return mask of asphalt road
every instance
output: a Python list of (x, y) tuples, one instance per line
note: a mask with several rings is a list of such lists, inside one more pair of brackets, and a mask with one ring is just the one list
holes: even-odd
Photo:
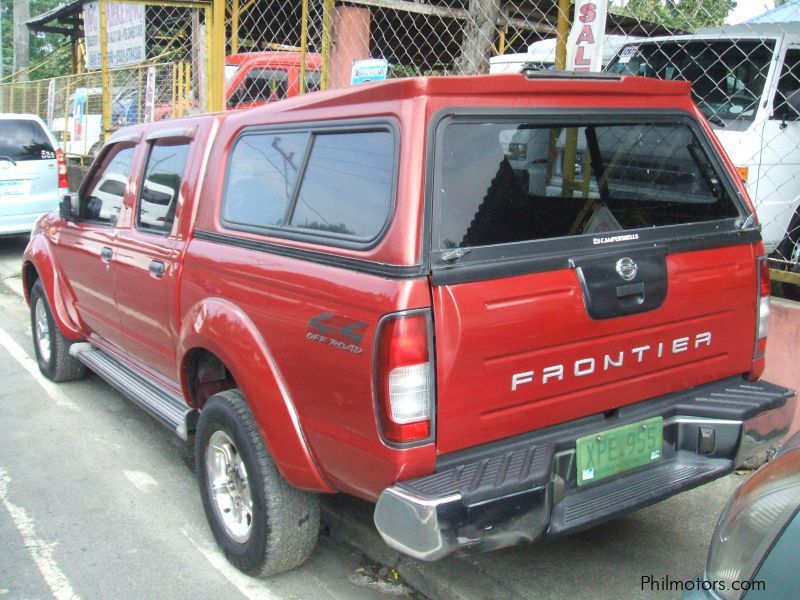
[(410, 595), (408, 588), (374, 577), (377, 567), (368, 563), (363, 556), (336, 544), (325, 534), (310, 560), (300, 569), (268, 580), (251, 579), (230, 566), (217, 549), (206, 522), (189, 458), (183, 443), (95, 376), (58, 386), (42, 378), (32, 357), (28, 307), (14, 289), (19, 289), (18, 277), (25, 240), (0, 240), (0, 385), (0, 600), (52, 598), (137, 599), (141, 598), (200, 599), (210, 598), (291, 599), (363, 599)]
[(722, 506), (742, 478), (736, 474), (585, 532), (544, 544), (521, 546), (467, 558), (450, 558), (438, 563), (422, 563), (388, 552), (372, 526), (368, 504), (334, 501), (327, 510), (342, 527), (333, 525), (334, 536), (325, 535), (308, 563), (298, 570), (267, 580), (250, 579), (229, 566), (216, 547), (208, 529), (186, 449), (178, 439), (96, 377), (54, 386), (40, 376), (33, 360), (27, 307), (20, 296), (20, 259), (26, 240), (0, 240), (0, 469), (0, 600), (48, 598), (296, 598), (369, 598), (411, 594), (408, 588), (374, 576), (378, 566), (334, 540), (349, 539), (376, 560), (394, 566), (413, 584), (435, 598), (676, 598), (680, 594), (641, 588), (641, 577), (690, 579), (703, 569), (711, 533)]

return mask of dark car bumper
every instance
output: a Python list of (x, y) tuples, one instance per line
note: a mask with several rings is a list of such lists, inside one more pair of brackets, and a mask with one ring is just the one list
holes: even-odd
[[(787, 432), (795, 412), (795, 392), (766, 382), (747, 382), (739, 378), (732, 378), (622, 408), (609, 417), (598, 415), (443, 457), (434, 474), (388, 487), (379, 497), (373, 518), (386, 544), (417, 559), (436, 560), (457, 551), (484, 551), (542, 538), (572, 533), (661, 500), (727, 474), (747, 459), (777, 443)], [(663, 460), (582, 488), (576, 485), (575, 446), (577, 438), (659, 415), (663, 417)], [(709, 444), (709, 428), (713, 433), (713, 444)], [(701, 445), (700, 428), (705, 432)]]

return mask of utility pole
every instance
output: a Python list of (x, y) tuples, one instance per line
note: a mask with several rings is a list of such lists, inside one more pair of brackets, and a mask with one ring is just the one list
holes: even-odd
[(0, 2), (0, 80), (2, 80), (4, 76), (3, 48), (2, 24), (3, 18), (3, 8)]
[(26, 24), (30, 17), (30, 7), (27, 0), (14, 0), (14, 15), (14, 71), (18, 73), (17, 81), (28, 81), (29, 53), (29, 31)]

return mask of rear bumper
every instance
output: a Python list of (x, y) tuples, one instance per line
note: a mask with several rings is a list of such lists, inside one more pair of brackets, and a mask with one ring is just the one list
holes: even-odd
[(10, 235), (29, 234), (35, 224), (42, 214), (49, 212), (57, 208), (57, 202), (48, 202), (40, 207), (33, 205), (24, 212), (11, 214), (10, 210), (4, 210), (8, 207), (0, 207), (0, 236)]
[[(736, 377), (619, 409), (612, 417), (598, 415), (443, 457), (433, 475), (396, 484), (382, 492), (374, 513), (375, 525), (388, 545), (415, 558), (434, 561), (457, 551), (486, 551), (528, 541), (575, 532), (655, 502), (725, 475), (749, 458), (777, 443), (788, 431), (794, 415), (796, 399), (793, 391), (765, 382), (750, 383)], [(587, 435), (660, 415), (664, 417), (664, 460), (582, 488), (576, 486), (575, 439)], [(709, 444), (708, 430), (713, 430), (713, 446)], [(705, 432), (703, 448), (700, 444), (701, 427)]]

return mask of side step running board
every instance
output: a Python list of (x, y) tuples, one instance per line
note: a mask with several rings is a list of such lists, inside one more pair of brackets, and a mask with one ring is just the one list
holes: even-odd
[(183, 399), (129, 368), (108, 354), (89, 343), (74, 343), (70, 348), (70, 353), (113, 387), (133, 401), (140, 407), (163, 424), (174, 431), (184, 441), (188, 440), (189, 433), (193, 431), (197, 417), (197, 411), (187, 406)]

